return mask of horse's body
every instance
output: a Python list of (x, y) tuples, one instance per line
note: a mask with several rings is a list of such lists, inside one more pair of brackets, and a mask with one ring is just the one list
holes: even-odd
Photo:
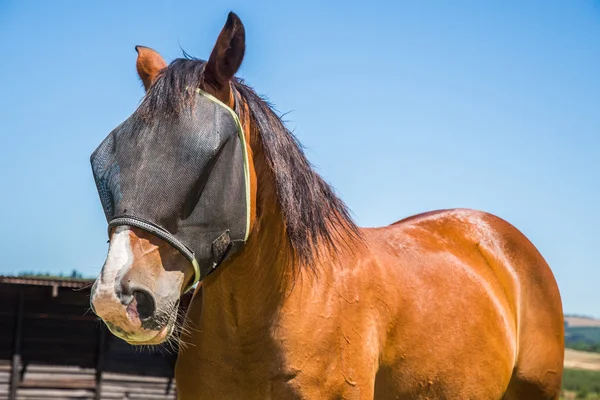
[[(181, 351), (177, 366), (177, 379), (182, 399), (294, 399), (558, 399), (563, 365), (563, 320), (557, 287), (548, 266), (532, 244), (510, 224), (492, 215), (469, 210), (452, 210), (429, 213), (406, 219), (388, 227), (363, 230), (366, 244), (334, 265), (324, 265), (319, 279), (299, 279), (269, 321), (252, 316), (261, 314), (260, 304), (252, 304), (253, 298), (236, 298), (235, 276), (235, 267), (221, 271), (224, 276), (205, 281), (203, 305), (197, 294), (187, 317), (200, 323), (185, 340), (195, 344)], [(251, 286), (258, 292), (269, 290), (258, 281)]]
[[(138, 47), (137, 70), (148, 92), (138, 112), (155, 122), (174, 118), (194, 100), (184, 95), (185, 88), (200, 88), (235, 110), (244, 129), (249, 164), (249, 236), (245, 245), (203, 280), (189, 306), (175, 373), (180, 400), (215, 399), (491, 399), (558, 399), (562, 374), (564, 329), (560, 297), (554, 277), (538, 250), (516, 228), (495, 216), (471, 210), (439, 211), (412, 217), (383, 228), (360, 229), (352, 222), (343, 203), (314, 171), (290, 133), (268, 105), (254, 91), (233, 77), (243, 59), (245, 38), (243, 24), (231, 13), (208, 61), (178, 59), (168, 66), (152, 49)], [(156, 344), (166, 341), (172, 331), (176, 301), (195, 276), (189, 260), (165, 241), (142, 229), (122, 225), (112, 231), (107, 263), (92, 290), (91, 305), (115, 334), (134, 344)]]

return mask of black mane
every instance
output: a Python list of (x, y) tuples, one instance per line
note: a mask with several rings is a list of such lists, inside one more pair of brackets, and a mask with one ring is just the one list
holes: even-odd
[[(349, 244), (351, 239), (360, 238), (360, 233), (345, 204), (337, 197), (332, 188), (315, 171), (305, 155), (299, 142), (275, 113), (269, 103), (259, 96), (254, 90), (239, 79), (234, 79), (233, 86), (235, 90), (248, 105), (252, 119), (259, 130), (265, 156), (273, 172), (278, 200), (282, 211), (288, 240), (294, 254), (302, 265), (313, 266), (315, 258), (319, 256), (319, 244), (324, 244), (330, 249), (337, 251), (341, 243)], [(193, 101), (193, 91), (187, 89), (201, 87), (205, 61), (191, 58), (181, 58), (175, 60), (164, 70), (145, 96), (138, 111), (148, 118), (175, 116)]]

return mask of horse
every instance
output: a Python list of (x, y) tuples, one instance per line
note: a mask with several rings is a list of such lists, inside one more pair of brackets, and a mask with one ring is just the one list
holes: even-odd
[(146, 93), (136, 112), (159, 122), (178, 117), (195, 100), (184, 89), (196, 87), (235, 111), (243, 130), (249, 166), (249, 234), (243, 247), (197, 284), (182, 326), (175, 329), (178, 299), (195, 280), (195, 267), (172, 243), (137, 225), (111, 227), (108, 256), (91, 292), (91, 307), (115, 335), (134, 345), (157, 345), (179, 337), (180, 345), (175, 370), (178, 397), (184, 399), (559, 399), (564, 355), (564, 327), (561, 299), (555, 278), (544, 258), (523, 233), (500, 217), (474, 209), (445, 209), (415, 215), (384, 227), (360, 228), (353, 221), (345, 204), (309, 163), (299, 143), (266, 101), (236, 75), (245, 54), (245, 28), (238, 16), (230, 12), (207, 61), (186, 56), (167, 64), (155, 50), (137, 45), (136, 67)]

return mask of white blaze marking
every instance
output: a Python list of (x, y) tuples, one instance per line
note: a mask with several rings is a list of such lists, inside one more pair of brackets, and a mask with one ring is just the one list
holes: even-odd
[[(121, 278), (128, 272), (134, 262), (130, 239), (130, 229), (126, 226), (121, 226), (116, 228), (112, 236), (106, 261), (99, 276), (96, 281), (94, 290), (92, 294), (92, 303), (97, 314), (106, 322), (108, 327), (114, 335), (130, 342), (142, 343), (153, 340), (161, 333), (151, 330), (147, 330), (140, 326), (139, 317), (132, 318), (128, 312), (128, 308), (122, 304), (116, 292), (116, 284), (121, 282)], [(161, 337), (159, 341), (165, 338)], [(163, 330), (165, 332), (166, 326)]]
[(95, 299), (106, 299), (111, 298), (119, 302), (115, 292), (115, 284), (118, 275), (123, 275), (129, 269), (133, 262), (133, 255), (129, 238), (129, 229), (125, 226), (118, 226), (110, 242), (107, 258), (100, 274), (94, 295)]

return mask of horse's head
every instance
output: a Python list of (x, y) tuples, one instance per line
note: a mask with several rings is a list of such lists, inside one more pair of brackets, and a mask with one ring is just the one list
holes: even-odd
[(133, 344), (157, 344), (167, 339), (174, 327), (180, 295), (231, 255), (245, 242), (252, 223), (250, 209), (255, 195), (250, 184), (255, 178), (251, 155), (238, 118), (232, 109), (240, 109), (231, 82), (243, 59), (245, 47), (244, 27), (236, 15), (231, 12), (207, 63), (180, 58), (168, 66), (158, 53), (149, 48), (138, 46), (137, 70), (147, 92), (143, 102), (131, 117), (112, 132), (91, 157), (94, 174), (109, 226), (110, 245), (106, 261), (91, 291), (91, 307), (102, 318), (114, 334)]

